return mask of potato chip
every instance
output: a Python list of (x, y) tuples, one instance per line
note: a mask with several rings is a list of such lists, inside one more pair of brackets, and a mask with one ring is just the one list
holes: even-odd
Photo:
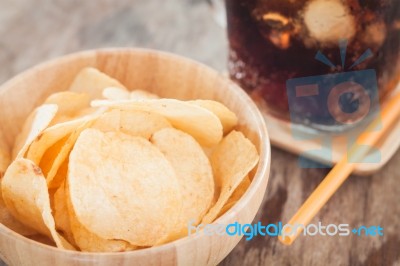
[(219, 213), (217, 217), (219, 217), (223, 215), (224, 214), (236, 204), (247, 190), (251, 183), (251, 181), (249, 177), (247, 175), (232, 194)]
[(163, 128), (171, 127), (171, 124), (162, 116), (154, 113), (138, 111), (127, 111), (115, 109), (105, 113), (97, 119), (91, 127), (99, 130), (104, 132), (115, 131), (119, 131), (123, 133), (135, 136), (139, 136), (144, 138), (149, 139), (153, 133)]
[[(66, 180), (68, 171), (68, 166), (69, 162), (68, 157), (70, 150), (66, 153), (66, 149), (61, 150), (62, 155), (57, 157), (54, 161), (46, 178), (46, 180), (48, 184), (48, 188), (51, 189), (57, 189), (62, 183), (62, 182)], [(67, 159), (66, 157), (63, 162), (59, 163), (62, 159), (61, 158), (65, 156), (64, 154), (66, 154)]]
[(10, 165), (5, 174), (2, 181), (2, 193), (4, 202), (11, 214), (24, 224), (34, 229), (38, 232), (52, 238), (54, 240), (58, 247), (65, 249), (75, 249), (56, 232), (54, 220), (51, 211), (49, 195), (45, 179), (40, 168), (31, 161), (26, 159), (18, 158)]
[(98, 116), (93, 115), (91, 116), (87, 116), (69, 121), (52, 126), (44, 130), (31, 144), (26, 157), (34, 162), (34, 163), (39, 164), (43, 156), (47, 149), (48, 149), (56, 143), (70, 134), (78, 127), (87, 122), (93, 120)]
[(207, 146), (211, 146), (219, 143), (222, 138), (223, 132), (222, 124), (216, 115), (206, 109), (187, 102), (171, 99), (161, 99), (157, 100), (138, 100), (118, 101), (98, 100), (92, 102), (92, 106), (105, 106), (125, 110), (131, 110), (153, 112), (162, 115), (167, 118), (174, 127), (183, 131), (191, 135), (202, 145)]
[(237, 202), (238, 201), (228, 201), (222, 208), (216, 218), (216, 219), (220, 217), (230, 210)]
[(35, 109), (29, 116), (25, 122), (21, 132), (18, 136), (15, 142), (13, 150), (13, 158), (21, 157), (24, 156), (31, 143), (40, 135), (42, 131), (46, 129), (56, 115), (58, 108), (58, 106), (54, 104), (45, 104)]
[[(46, 129), (39, 135), (37, 139), (33, 141), (27, 153), (26, 158), (32, 161), (38, 165), (42, 159), (49, 160), (52, 156), (56, 155), (65, 143), (71, 133), (79, 124), (84, 122), (75, 120), (73, 121), (68, 121), (63, 123), (57, 124)], [(49, 153), (47, 157), (45, 153)]]
[(58, 108), (57, 116), (74, 116), (79, 111), (90, 106), (90, 99), (88, 94), (84, 93), (78, 93), (70, 91), (63, 91), (52, 94), (45, 100), (44, 104), (57, 104)]
[(71, 228), (67, 206), (67, 198), (65, 192), (65, 183), (63, 182), (61, 186), (58, 188), (54, 194), (53, 199), (53, 203), (54, 207), (53, 210), (55, 223), (55, 227), (71, 244), (76, 246), (76, 244), (74, 240)]
[(127, 241), (119, 240), (108, 239), (104, 239), (96, 235), (89, 231), (76, 220), (76, 217), (73, 213), (69, 216), (73, 234), (74, 232), (74, 240), (81, 251), (92, 252), (120, 252), (133, 250), (137, 249), (137, 247), (128, 243)]
[(108, 87), (116, 87), (126, 89), (120, 82), (114, 79), (94, 68), (88, 67), (80, 71), (74, 80), (69, 89), (69, 91), (88, 94), (90, 99), (99, 99), (103, 98), (102, 95), (104, 89)]
[(165, 237), (177, 223), (178, 215), (182, 205), (180, 188), (174, 170), (163, 154), (146, 139), (117, 132), (104, 133), (95, 129), (86, 129), (80, 135), (70, 155), (67, 183), (72, 207), (78, 222), (89, 231), (104, 239), (115, 239), (127, 241), (131, 244), (137, 246), (152, 246), (160, 239)]
[(102, 93), (103, 97), (109, 100), (126, 100), (130, 99), (130, 93), (128, 90), (116, 87), (108, 87), (104, 89)]
[(239, 185), (234, 191), (229, 199), (228, 198), (227, 204), (231, 202), (235, 202), (239, 200), (245, 193), (249, 187), (251, 183), (249, 176), (246, 176)]
[(36, 234), (32, 235), (26, 237), (30, 239), (46, 245), (52, 246), (56, 246), (52, 240), (46, 236), (45, 236), (41, 234)]
[(128, 243), (127, 241), (111, 239), (105, 239), (100, 237), (92, 232), (91, 232), (78, 221), (75, 213), (71, 203), (68, 187), (66, 184), (65, 191), (66, 195), (67, 211), (69, 215), (69, 224), (72, 234), (74, 241), (81, 251), (94, 252), (119, 252), (133, 250), (137, 249), (137, 247)]
[[(43, 155), (40, 161), (39, 166), (41, 169), (45, 177), (47, 177), (47, 175), (51, 168), (53, 164), (55, 159), (65, 145), (70, 135), (67, 135), (58, 141), (52, 146), (47, 149)], [(30, 159), (29, 157), (26, 159)]]
[(4, 203), (2, 195), (0, 193), (0, 223), (12, 230), (22, 235), (27, 236), (34, 235), (38, 233), (33, 229), (28, 227), (20, 222), (12, 216), (8, 209), (6, 207), (5, 203)]
[(105, 107), (87, 107), (89, 108), (85, 108), (79, 111), (78, 111), (76, 115), (72, 117), (67, 117), (69, 118), (65, 121), (64, 122), (82, 118), (86, 117), (99, 116), (101, 115), (109, 109)]
[(102, 108), (105, 110), (103, 111), (101, 111), (97, 108), (90, 107), (88, 108), (83, 109), (79, 111), (78, 111), (77, 115), (74, 117), (77, 118), (87, 116), (88, 116), (98, 113), (103, 113), (108, 109)]
[[(93, 120), (87, 120), (73, 131), (63, 143), (61, 147), (54, 147), (54, 146), (47, 151), (40, 164), (45, 174), (46, 179), (49, 189), (58, 188), (65, 179), (66, 177), (66, 171), (68, 167), (67, 165), (64, 165), (77, 139), (82, 131), (87, 128), (92, 124)], [(46, 156), (50, 151), (51, 158), (46, 159)], [(54, 150), (55, 154), (51, 154)]]
[[(1, 181), (0, 183), (0, 223), (1, 223), (12, 230), (24, 236), (36, 234), (38, 233), (34, 230), (25, 226), (13, 217), (6, 207), (2, 197), (1, 188)], [(11, 157), (9, 149), (7, 144), (5, 143), (2, 132), (0, 132), (0, 179), (2, 178), (8, 167), (11, 162)]]
[(176, 238), (183, 237), (187, 232), (188, 223), (198, 224), (210, 207), (214, 194), (214, 182), (211, 165), (207, 157), (204, 153), (200, 145), (196, 142), (194, 138), (184, 132), (171, 128), (166, 128), (157, 132), (152, 136), (151, 141), (165, 156), (175, 170), (182, 193), (182, 200), (183, 204), (181, 213), (177, 227), (171, 238)]
[(255, 147), (241, 132), (233, 131), (227, 135), (215, 149), (211, 157), (211, 164), (213, 168), (214, 178), (215, 176), (216, 187), (219, 191), (219, 197), (216, 203), (205, 216), (202, 221), (204, 224), (213, 222), (220, 212), (221, 210), (235, 190), (247, 175), (257, 164), (259, 157)]
[(130, 99), (135, 100), (153, 99), (159, 99), (159, 96), (155, 94), (142, 90), (135, 90), (130, 93)]
[(237, 123), (237, 117), (235, 113), (234, 113), (230, 110), (224, 105), (216, 101), (210, 100), (195, 100), (191, 101), (188, 101), (191, 103), (197, 105), (206, 109), (210, 111), (216, 115), (220, 120), (223, 126), (224, 134), (226, 134), (233, 130)]
[(44, 157), (41, 162), (40, 166), (44, 168), (47, 183), (49, 189), (53, 189), (58, 188), (65, 179), (67, 175), (68, 163), (68, 157), (79, 135), (82, 131), (90, 126), (90, 122), (87, 122), (78, 128), (71, 134), (69, 136), (62, 147), (58, 151), (58, 152), (51, 157), (53, 158), (48, 160)]

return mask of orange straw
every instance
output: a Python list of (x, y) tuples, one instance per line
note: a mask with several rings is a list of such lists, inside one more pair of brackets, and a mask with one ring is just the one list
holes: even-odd
[[(371, 147), (375, 145), (393, 125), (400, 113), (400, 93), (398, 93), (391, 98), (383, 108), (380, 115), (370, 124), (364, 133), (360, 135), (355, 144), (351, 147), (349, 151), (335, 166), (326, 177), (314, 191), (288, 223), (288, 224), (293, 226), (298, 225), (302, 225), (307, 226), (314, 217), (343, 183), (351, 174), (356, 164), (349, 162), (350, 157), (352, 162), (359, 162), (366, 156), (369, 150), (365, 145)], [(296, 232), (287, 233), (285, 236), (280, 236), (279, 239), (284, 245), (291, 245), (293, 242), (303, 230), (303, 226), (298, 226)], [(361, 148), (360, 144), (364, 145)]]

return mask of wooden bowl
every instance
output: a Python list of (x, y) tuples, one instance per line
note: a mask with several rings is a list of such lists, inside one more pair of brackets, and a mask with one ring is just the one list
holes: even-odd
[[(188, 59), (165, 53), (139, 49), (109, 49), (83, 52), (59, 58), (30, 69), (15, 77), (0, 87), (0, 135), (10, 148), (27, 115), (51, 93), (66, 90), (75, 76), (83, 67), (92, 66), (117, 79), (128, 88), (148, 90), (163, 97), (182, 99), (213, 99), (224, 103), (239, 116), (239, 129), (255, 144), (260, 155), (260, 161), (253, 173), (252, 184), (242, 198), (232, 209), (217, 220), (219, 224), (240, 223), (251, 223), (260, 207), (268, 181), (270, 161), (270, 142), (263, 118), (256, 106), (242, 89), (212, 69)], [(92, 253), (61, 250), (26, 238), (0, 224), (0, 256), (8, 265), (167, 265), (216, 265), (237, 245), (241, 237), (237, 236), (219, 235), (208, 236), (203, 233), (195, 234), (171, 243), (156, 247), (123, 253)]]

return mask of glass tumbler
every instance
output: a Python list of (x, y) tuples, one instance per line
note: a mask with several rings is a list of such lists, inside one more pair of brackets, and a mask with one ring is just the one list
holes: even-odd
[(342, 131), (360, 123), (377, 112), (380, 102), (398, 85), (400, 70), (400, 2), (396, 0), (305, 0), (301, 1), (285, 0), (226, 0), (227, 27), (229, 42), (229, 76), (240, 85), (258, 102), (262, 102), (270, 114), (281, 119), (323, 131)]

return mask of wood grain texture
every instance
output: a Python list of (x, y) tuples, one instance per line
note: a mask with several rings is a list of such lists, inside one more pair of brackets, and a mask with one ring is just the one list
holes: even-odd
[[(136, 46), (153, 48), (170, 51), (190, 57), (223, 71), (226, 65), (227, 45), (225, 34), (213, 20), (207, 4), (202, 0), (90, 0), (86, 1), (70, 0), (0, 0), (0, 55), (0, 82), (5, 81), (26, 68), (53, 57), (84, 49), (115, 46), (131, 47)], [(379, 172), (371, 176), (361, 178), (351, 177), (312, 222), (337, 223), (348, 223), (352, 226), (365, 225), (381, 225), (384, 229), (384, 237), (372, 238), (351, 236), (338, 238), (318, 237), (301, 237), (290, 247), (282, 246), (276, 238), (258, 237), (247, 243), (244, 239), (220, 265), (400, 265), (400, 203), (399, 173), (400, 155), (398, 151), (385, 167)], [(278, 149), (273, 149), (270, 181), (260, 210), (256, 219), (265, 222), (288, 221), (296, 210), (327, 173), (326, 169), (299, 169), (297, 157)]]

